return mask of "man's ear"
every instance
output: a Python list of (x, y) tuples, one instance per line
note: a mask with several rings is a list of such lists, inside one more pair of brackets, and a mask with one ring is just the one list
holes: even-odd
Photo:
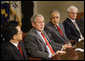
[(13, 39), (16, 40), (16, 35), (15, 36), (14, 34)]
[(52, 19), (51, 17), (50, 20)]
[(32, 25), (34, 28), (35, 25), (32, 21)]

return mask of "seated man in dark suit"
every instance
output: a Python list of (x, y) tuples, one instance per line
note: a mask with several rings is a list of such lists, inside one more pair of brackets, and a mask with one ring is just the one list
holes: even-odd
[(50, 14), (50, 21), (47, 25), (46, 23), (45, 30), (50, 39), (54, 41), (56, 43), (58, 43), (62, 45), (68, 44), (71, 45), (71, 44), (67, 37), (65, 33), (64, 28), (62, 23), (60, 23), (60, 14), (58, 10), (52, 10)]
[(18, 21), (17, 23), (15, 19), (14, 21), (9, 21), (4, 28), (5, 32), (5, 35), (3, 35), (7, 37), (5, 39), (6, 41), (1, 44), (1, 60), (28, 60), (28, 56), (26, 51), (25, 48), (25, 47), (22, 41), (21, 42), (22, 38), (22, 31), (21, 31)]
[(78, 8), (74, 6), (70, 6), (67, 11), (68, 11), (68, 17), (63, 23), (67, 37), (71, 40), (75, 40), (71, 42), (74, 42), (72, 43), (73, 45), (77, 42), (82, 41), (80, 40), (84, 40), (84, 37), (83, 37), (81, 32), (76, 22), (77, 12), (78, 14)]
[(65, 49), (65, 46), (62, 47), (62, 45), (55, 43), (52, 42), (47, 35), (44, 30), (44, 25), (45, 25), (44, 21), (44, 17), (40, 14), (36, 14), (38, 15), (34, 15), (31, 19), (31, 22), (33, 27), (28, 33), (25, 37), (24, 39), (25, 45), (29, 55), (34, 58), (47, 59), (53, 57), (55, 55), (60, 53), (61, 54), (65, 53), (65, 51), (58, 51), (60, 50), (62, 49), (60, 48)]

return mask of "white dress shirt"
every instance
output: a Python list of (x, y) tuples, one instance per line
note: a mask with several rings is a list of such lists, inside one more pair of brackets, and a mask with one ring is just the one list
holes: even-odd
[(10, 41), (17, 49), (18, 44), (16, 43), (14, 43)]

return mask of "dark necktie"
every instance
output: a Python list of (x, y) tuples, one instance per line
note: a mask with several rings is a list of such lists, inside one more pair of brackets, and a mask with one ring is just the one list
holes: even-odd
[(42, 32), (41, 34), (43, 37), (50, 50), (53, 55), (54, 53), (54, 52), (52, 48), (46, 38)]
[(20, 52), (20, 53), (23, 57), (23, 53), (20, 45), (18, 43), (18, 48)]

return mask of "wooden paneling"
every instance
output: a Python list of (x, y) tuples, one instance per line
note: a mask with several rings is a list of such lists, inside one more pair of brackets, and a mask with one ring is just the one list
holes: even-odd
[(77, 20), (79, 20), (84, 16), (84, 12), (80, 12), (82, 13), (78, 13), (77, 18)]

